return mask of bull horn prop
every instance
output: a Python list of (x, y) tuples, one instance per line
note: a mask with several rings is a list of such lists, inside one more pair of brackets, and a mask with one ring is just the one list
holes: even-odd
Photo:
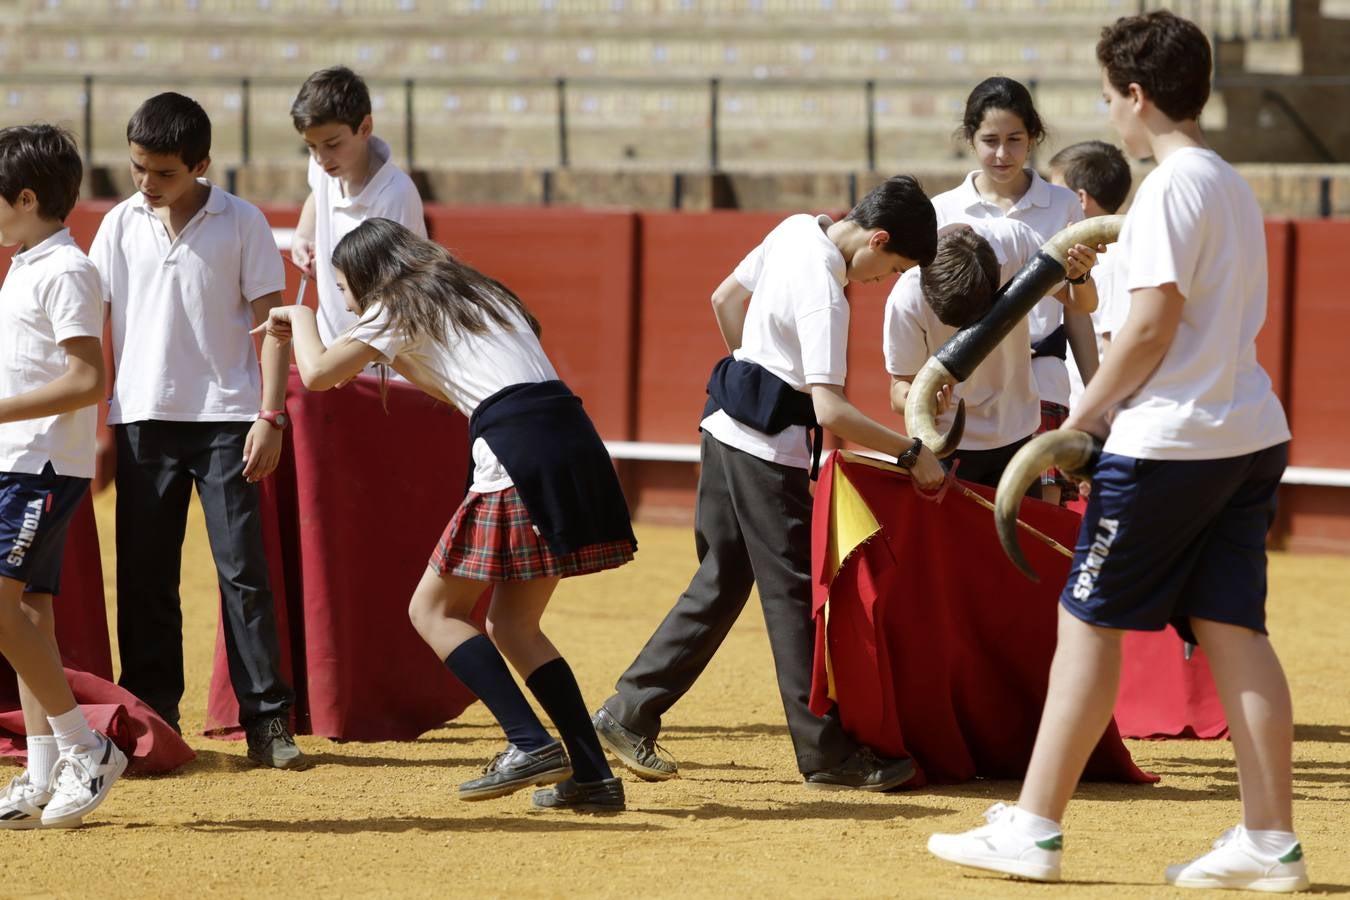
[(1003, 472), (996, 490), (994, 517), (999, 540), (1011, 561), (1032, 581), (1039, 583), (1039, 577), (1024, 557), (1017, 536), (1017, 514), (1023, 497), (1042, 472), (1052, 467), (1071, 474), (1087, 474), (1093, 460), (1101, 451), (1101, 443), (1089, 433), (1072, 429), (1059, 429), (1039, 435), (1019, 449)]
[(938, 458), (948, 456), (958, 448), (964, 424), (964, 401), (959, 402), (953, 428), (944, 436), (937, 429), (936, 399), (939, 389), (965, 381), (1012, 329), (1040, 300), (1066, 277), (1069, 249), (1078, 244), (1094, 247), (1115, 242), (1124, 221), (1124, 216), (1101, 216), (1075, 223), (1056, 234), (995, 295), (991, 309), (981, 320), (958, 331), (925, 364), (916, 376), (906, 399), (905, 418), (908, 434), (919, 438)]

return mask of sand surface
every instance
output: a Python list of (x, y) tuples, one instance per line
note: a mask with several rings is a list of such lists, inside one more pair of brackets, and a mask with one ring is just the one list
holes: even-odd
[[(453, 799), (454, 785), (475, 776), (504, 742), (483, 706), (411, 743), (339, 743), (304, 736), (300, 744), (320, 765), (299, 774), (251, 768), (241, 743), (190, 737), (199, 759), (171, 776), (125, 780), (83, 829), (68, 831), (0, 834), (0, 897), (663, 897), (1131, 897), (1194, 896), (1160, 885), (1163, 866), (1197, 855), (1240, 814), (1236, 778), (1228, 742), (1129, 742), (1138, 764), (1164, 777), (1156, 786), (1089, 785), (1082, 789), (1066, 818), (1065, 886), (1042, 886), (964, 874), (930, 858), (923, 847), (930, 831), (972, 828), (990, 803), (1015, 798), (1016, 783), (988, 782), (890, 795), (809, 792), (795, 773), (761, 616), (754, 599), (702, 680), (668, 718), (661, 742), (681, 761), (683, 778), (657, 785), (626, 778), (630, 811), (612, 818), (531, 812), (527, 793), (475, 805)], [(1276, 556), (1272, 559), (1270, 625), (1293, 685), (1296, 712), (1295, 789), (1297, 824), (1317, 891), (1350, 892), (1350, 558)], [(599, 703), (686, 583), (695, 562), (692, 535), (686, 528), (641, 527), (639, 561), (621, 570), (564, 582), (545, 620), (546, 629), (572, 663), (590, 705)], [(201, 729), (216, 625), (215, 578), (196, 505), (183, 565), (188, 684), (183, 724), (190, 734)], [(97, 499), (111, 617), (114, 605), (111, 492)]]

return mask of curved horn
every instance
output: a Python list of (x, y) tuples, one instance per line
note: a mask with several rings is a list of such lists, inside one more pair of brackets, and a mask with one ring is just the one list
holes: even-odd
[(1066, 268), (1068, 260), (1067, 251), (1078, 243), (1094, 248), (1100, 245), (1116, 242), (1125, 217), (1117, 215), (1089, 218), (1064, 228), (1042, 246), (1041, 250)]
[(959, 400), (953, 425), (946, 435), (941, 435), (937, 429), (936, 397), (939, 390), (945, 386), (954, 385), (958, 382), (935, 357), (930, 359), (916, 376), (907, 395), (905, 409), (906, 428), (910, 435), (921, 439), (924, 445), (939, 458), (946, 457), (956, 450), (963, 434), (965, 418), (964, 400)]
[(1019, 449), (1005, 469), (998, 484), (995, 500), (995, 524), (1000, 542), (1011, 561), (1033, 582), (1039, 582), (1038, 576), (1023, 556), (1017, 537), (1017, 513), (1022, 499), (1032, 484), (1046, 470), (1053, 467), (1072, 473), (1086, 470), (1102, 447), (1098, 440), (1086, 432), (1070, 429), (1058, 429), (1038, 436)]

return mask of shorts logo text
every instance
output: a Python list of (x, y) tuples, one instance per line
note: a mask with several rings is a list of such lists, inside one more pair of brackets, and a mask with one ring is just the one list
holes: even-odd
[(1080, 568), (1072, 592), (1075, 599), (1082, 601), (1087, 600), (1091, 594), (1101, 568), (1109, 554), (1110, 548), (1117, 534), (1119, 527), (1118, 519), (1102, 518), (1098, 520), (1097, 534)]
[(6, 559), (7, 563), (12, 566), (22, 565), (27, 551), (31, 546), (37, 534), (43, 510), (43, 501), (38, 498), (29, 502), (25, 508), (21, 529)]

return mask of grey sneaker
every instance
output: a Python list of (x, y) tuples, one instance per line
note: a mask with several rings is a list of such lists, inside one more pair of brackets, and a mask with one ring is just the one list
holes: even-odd
[(458, 798), (467, 801), (487, 800), (505, 796), (532, 785), (553, 785), (572, 776), (572, 767), (561, 742), (555, 741), (535, 751), (524, 751), (511, 744), (495, 757), (484, 770), (483, 776), (458, 786)]
[(811, 773), (806, 776), (806, 788), (820, 790), (843, 790), (852, 789), (876, 792), (883, 792), (900, 786), (914, 777), (916, 771), (913, 761), (907, 758), (894, 759), (877, 757), (870, 748), (864, 746), (858, 748), (852, 755), (832, 768)]
[(626, 808), (625, 796), (622, 781), (616, 776), (596, 782), (580, 783), (569, 778), (553, 787), (534, 792), (533, 807), (541, 809), (567, 809), (584, 812), (620, 812)]
[(281, 716), (257, 720), (246, 727), (249, 759), (261, 766), (290, 770), (301, 770), (309, 767), (311, 761), (298, 748), (285, 720)]
[(621, 763), (644, 780), (657, 781), (669, 780), (678, 776), (678, 765), (654, 740), (631, 731), (618, 722), (605, 708), (601, 707), (592, 717), (592, 724), (601, 743), (618, 758)]

